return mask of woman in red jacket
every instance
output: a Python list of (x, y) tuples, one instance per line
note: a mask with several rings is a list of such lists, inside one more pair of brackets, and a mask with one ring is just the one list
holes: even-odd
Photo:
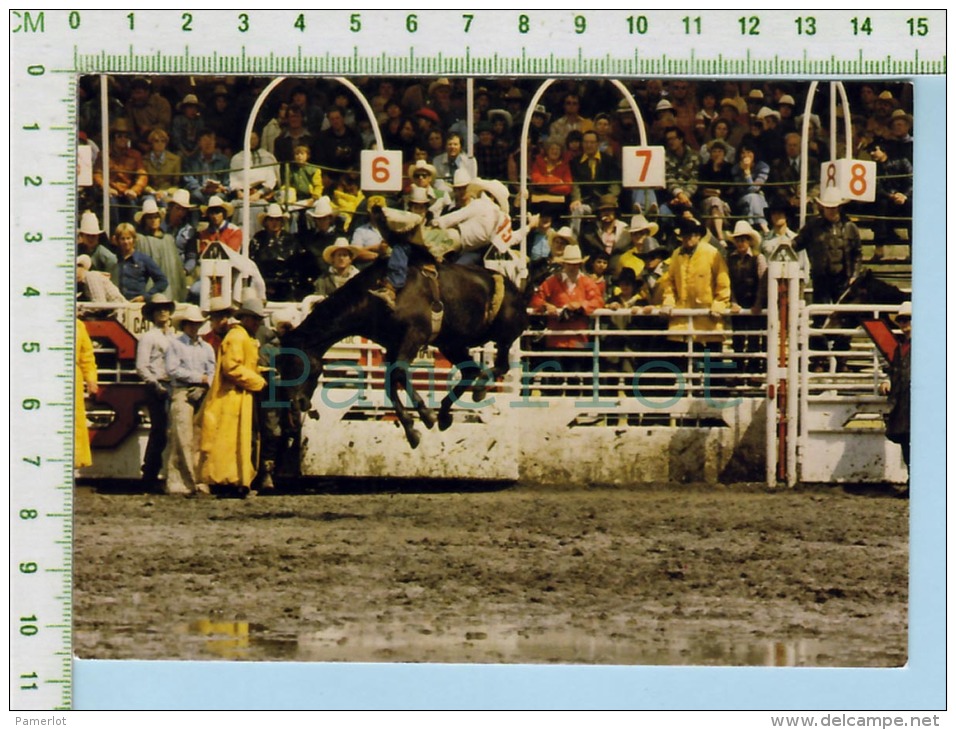
[(544, 153), (539, 155), (534, 161), (530, 173), (532, 187), (531, 194), (531, 203), (558, 203), (566, 206), (571, 191), (573, 182), (570, 168), (564, 157), (564, 151), (562, 145), (556, 142), (550, 142), (546, 144)]

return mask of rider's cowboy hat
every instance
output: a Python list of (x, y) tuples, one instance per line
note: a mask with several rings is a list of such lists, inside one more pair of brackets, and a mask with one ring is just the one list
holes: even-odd
[(207, 214), (209, 209), (220, 208), (225, 212), (225, 216), (227, 219), (232, 217), (234, 213), (234, 205), (216, 195), (210, 197), (207, 205), (201, 206), (201, 211), (204, 217)]
[(397, 233), (405, 233), (413, 231), (422, 224), (422, 216), (414, 213), (393, 208), (383, 208), (383, 211), (388, 229)]
[(154, 198), (146, 198), (143, 203), (142, 209), (134, 214), (134, 219), (137, 224), (140, 223), (143, 217), (149, 215), (164, 215), (164, 211), (160, 210)]
[(253, 296), (243, 299), (241, 304), (235, 315), (238, 319), (244, 316), (252, 316), (263, 320), (267, 315), (263, 302), (257, 297)]
[(344, 250), (348, 251), (351, 258), (354, 259), (359, 249), (356, 247), (349, 244), (346, 238), (342, 237), (338, 237), (332, 244), (325, 248), (322, 254), (323, 259), (327, 264), (331, 264), (332, 260), (332, 257), (337, 251)]
[(285, 219), (289, 218), (289, 214), (282, 210), (281, 206), (275, 203), (270, 203), (266, 210), (258, 214), (257, 219), (258, 223), (261, 227), (266, 218), (274, 218)]
[(455, 172), (453, 178), (452, 187), (456, 188), (461, 187), (466, 187), (472, 182), (473, 178), (469, 172), (463, 167), (459, 167)]
[(659, 225), (656, 223), (648, 221), (646, 217), (642, 214), (632, 216), (628, 230), (631, 233), (647, 230), (650, 236), (655, 236), (659, 229)]
[(151, 300), (143, 305), (142, 310), (143, 317), (148, 320), (151, 320), (157, 311), (167, 310), (171, 313), (175, 311), (176, 307), (176, 303), (171, 300), (161, 292), (153, 296)]
[(322, 218), (330, 216), (334, 214), (330, 198), (327, 196), (322, 196), (316, 201), (312, 210), (307, 211), (307, 215), (314, 218)]
[(739, 237), (749, 237), (752, 248), (756, 249), (760, 246), (761, 240), (760, 234), (751, 226), (749, 222), (742, 220), (738, 220), (731, 235), (735, 239)]
[(583, 256), (580, 246), (579, 247), (576, 243), (567, 245), (561, 256), (555, 258), (555, 263), (568, 264), (584, 264), (588, 259), (588, 257)]
[(99, 224), (97, 216), (92, 211), (86, 211), (81, 216), (79, 231), (79, 233), (87, 235), (99, 235), (104, 233)]

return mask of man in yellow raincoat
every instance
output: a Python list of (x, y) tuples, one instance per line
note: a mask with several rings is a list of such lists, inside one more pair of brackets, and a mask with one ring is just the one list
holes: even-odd
[(262, 390), (267, 382), (258, 371), (258, 355), (259, 345), (254, 335), (266, 314), (262, 302), (255, 298), (244, 300), (235, 316), (238, 321), (231, 324), (220, 346), (213, 380), (200, 414), (201, 427), (199, 481), (206, 484), (233, 487), (242, 498), (248, 495), (256, 474), (258, 457), (258, 437), (254, 422), (256, 408), (253, 393)]
[(74, 467), (80, 468), (92, 465), (92, 459), (90, 441), (86, 418), (84, 385), (91, 396), (95, 397), (99, 392), (98, 375), (94, 353), (93, 343), (83, 322), (77, 318), (75, 325), (76, 340), (75, 345), (75, 374), (74, 433), (75, 437), (74, 458)]

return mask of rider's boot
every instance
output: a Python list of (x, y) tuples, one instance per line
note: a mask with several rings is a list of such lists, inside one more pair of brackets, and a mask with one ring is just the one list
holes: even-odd
[(382, 299), (391, 310), (395, 310), (396, 306), (396, 290), (393, 284), (387, 280), (384, 280), (380, 288), (371, 290), (368, 292), (372, 295)]

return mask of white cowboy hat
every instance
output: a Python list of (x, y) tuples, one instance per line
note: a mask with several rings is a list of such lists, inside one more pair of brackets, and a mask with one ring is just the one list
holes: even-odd
[(829, 208), (836, 208), (846, 203), (847, 199), (843, 198), (835, 186), (825, 187), (818, 197), (814, 199), (816, 203), (822, 207)]
[(459, 167), (454, 173), (452, 185), (454, 187), (464, 187), (471, 183), (473, 179), (470, 173), (464, 167)]
[(201, 105), (198, 98), (195, 94), (186, 94), (183, 98), (177, 105), (177, 109), (180, 110), (184, 107), (188, 105), (193, 105), (198, 107), (202, 106)]
[(322, 218), (334, 215), (331, 201), (328, 196), (321, 196), (315, 203), (313, 209), (307, 212), (308, 215), (314, 218)]
[(673, 104), (667, 99), (663, 99), (658, 102), (655, 108), (655, 113), (664, 111), (673, 110), (674, 108)]
[(206, 321), (206, 317), (204, 317), (198, 306), (194, 304), (188, 304), (184, 310), (175, 314), (173, 319), (181, 325), (183, 322), (190, 322), (198, 324), (202, 324)]
[(736, 223), (731, 236), (736, 239), (738, 237), (750, 237), (751, 245), (754, 249), (758, 248), (761, 242), (761, 235), (753, 228), (749, 222), (742, 220), (738, 220)]
[(417, 160), (416, 162), (408, 166), (408, 177), (412, 178), (417, 171), (422, 170), (429, 173), (433, 178), (437, 173), (437, 169), (425, 160)]
[(778, 107), (784, 105), (795, 106), (795, 101), (794, 97), (788, 94), (784, 94), (778, 102)]
[(507, 127), (510, 128), (513, 124), (513, 116), (509, 111), (499, 108), (488, 110), (487, 114), (489, 121), (493, 121), (495, 117), (500, 117), (504, 119)]
[(566, 246), (562, 255), (554, 260), (556, 263), (569, 264), (582, 264), (586, 262), (588, 258), (583, 256), (581, 249), (575, 242)]
[(207, 205), (201, 207), (201, 213), (205, 216), (210, 208), (222, 208), (225, 212), (225, 216), (227, 219), (232, 217), (234, 213), (234, 206), (227, 201), (223, 200), (220, 196), (215, 195), (210, 197)]
[(332, 244), (325, 248), (322, 254), (322, 258), (327, 264), (331, 264), (333, 254), (338, 251), (347, 249), (352, 259), (354, 259), (358, 251), (357, 247), (350, 245), (347, 239), (343, 237), (338, 237)]
[(779, 112), (765, 106), (760, 108), (756, 115), (757, 119), (763, 120), (764, 119), (771, 116), (775, 117), (779, 120), (781, 116)]
[(261, 299), (257, 297), (253, 296), (244, 298), (235, 316), (238, 318), (244, 316), (251, 316), (263, 319), (268, 315)]
[(134, 214), (134, 219), (136, 223), (139, 223), (144, 216), (151, 215), (163, 215), (164, 211), (160, 210), (154, 198), (146, 198), (143, 203), (142, 209)]
[(647, 230), (650, 236), (655, 236), (659, 230), (659, 225), (656, 223), (648, 221), (646, 217), (642, 214), (637, 214), (632, 217), (628, 231), (633, 233), (638, 231)]
[(79, 233), (89, 235), (99, 235), (104, 233), (100, 226), (97, 216), (92, 211), (86, 211), (81, 216), (79, 231)]
[(151, 320), (156, 311), (165, 309), (172, 313), (176, 308), (176, 303), (174, 302), (165, 295), (161, 293), (157, 293), (152, 297), (150, 301), (144, 304), (142, 308), (142, 314), (145, 319)]
[(555, 231), (552, 240), (559, 238), (568, 242), (568, 245), (577, 245), (577, 240), (572, 230), (569, 226), (565, 226)]
[(410, 191), (410, 193), (407, 197), (407, 202), (410, 204), (429, 204), (435, 199), (435, 195), (430, 188), (425, 188), (418, 186), (413, 186)]
[(207, 309), (203, 313), (204, 315), (209, 316), (219, 313), (232, 314), (234, 309), (232, 303), (225, 297), (212, 297), (209, 301)]
[(176, 189), (170, 197), (168, 204), (175, 204), (187, 209), (191, 209), (195, 207), (190, 202), (189, 191), (184, 189)]
[(270, 203), (266, 210), (258, 214), (257, 217), (258, 224), (261, 226), (266, 218), (278, 218), (285, 219), (289, 217), (288, 213), (282, 210), (281, 206), (275, 203)]

